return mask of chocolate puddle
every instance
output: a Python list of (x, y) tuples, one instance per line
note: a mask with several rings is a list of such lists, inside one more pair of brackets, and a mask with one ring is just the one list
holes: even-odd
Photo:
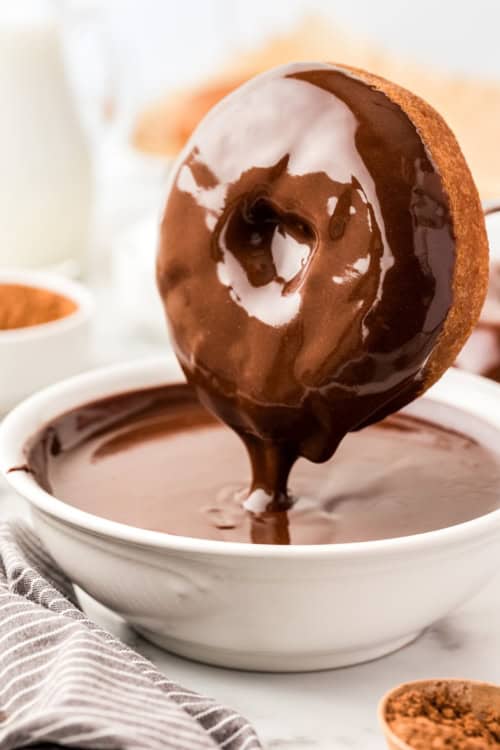
[[(369, 425), (414, 399), (421, 386), (421, 373), (443, 328), (452, 303), (451, 278), (455, 252), (448, 200), (440, 177), (414, 125), (400, 107), (354, 75), (332, 65), (300, 63), (276, 69), (246, 84), (209, 114), (192, 136), (172, 181), (164, 215), (158, 262), (158, 281), (178, 359), (202, 402), (243, 439), (253, 467), (246, 507), (258, 511), (288, 510), (292, 502), (288, 489), (289, 472), (299, 456), (318, 463), (328, 459), (348, 432)], [(285, 522), (279, 533), (288, 538)]]
[(173, 385), (120, 395), (83, 406), (58, 418), (33, 440), (27, 463), (41, 485), (61, 500), (96, 515), (133, 526), (197, 538), (266, 544), (323, 544), (388, 538), (418, 533), (462, 522), (497, 509), (500, 468), (497, 458), (485, 448), (459, 434), (404, 415), (395, 415), (355, 436), (348, 435), (332, 459), (318, 466), (299, 459), (291, 473), (290, 490), (297, 499), (291, 510), (253, 514), (240, 504), (250, 481), (248, 463), (243, 446), (236, 435), (219, 422), (200, 405), (192, 388), (186, 385)]

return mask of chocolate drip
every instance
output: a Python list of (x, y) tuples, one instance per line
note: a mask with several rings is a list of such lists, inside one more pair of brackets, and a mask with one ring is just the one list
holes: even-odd
[(334, 65), (301, 63), (278, 68), (251, 81), (219, 104), (202, 122), (190, 140), (173, 175), (163, 220), (158, 261), (158, 281), (178, 359), (203, 403), (243, 438), (253, 466), (250, 502), (267, 497), (268, 511), (287, 507), (287, 473), (299, 455), (319, 463), (329, 458), (345, 435), (382, 418), (413, 399), (420, 389), (423, 369), (444, 326), (452, 301), (452, 271), (456, 253), (449, 204), (441, 178), (408, 114), (385, 95), (352, 74)]

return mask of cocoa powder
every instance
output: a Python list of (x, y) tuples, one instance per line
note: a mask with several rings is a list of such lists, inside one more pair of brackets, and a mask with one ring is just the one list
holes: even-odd
[(489, 750), (500, 747), (500, 713), (494, 709), (481, 706), (481, 710), (474, 710), (470, 691), (465, 684), (451, 687), (447, 682), (437, 682), (432, 686), (427, 686), (420, 689), (412, 687), (402, 691), (389, 700), (386, 712), (386, 720), (393, 733), (415, 750)]
[(57, 293), (46, 289), (17, 284), (0, 284), (0, 330), (18, 329), (50, 322), (68, 316), (76, 310), (76, 304), (71, 300)]

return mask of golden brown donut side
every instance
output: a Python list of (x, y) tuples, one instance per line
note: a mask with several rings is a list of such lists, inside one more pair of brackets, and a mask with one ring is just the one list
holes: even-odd
[(475, 183), (455, 136), (439, 113), (420, 97), (385, 79), (356, 68), (340, 65), (383, 93), (403, 110), (415, 125), (432, 161), (438, 170), (446, 193), (449, 199), (456, 245), (456, 259), (452, 283), (454, 299), (434, 350), (424, 370), (424, 380), (420, 393), (422, 393), (441, 377), (454, 361), (478, 320), (487, 291), (489, 264), (488, 243), (482, 207)]

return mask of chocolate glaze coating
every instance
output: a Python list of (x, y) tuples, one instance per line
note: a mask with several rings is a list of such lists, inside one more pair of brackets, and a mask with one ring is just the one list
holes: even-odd
[(243, 437), (253, 464), (253, 490), (262, 489), (274, 506), (286, 506), (287, 473), (299, 454), (317, 462), (327, 460), (347, 431), (358, 429), (401, 407), (423, 390), (423, 374), (453, 305), (453, 274), (456, 260), (454, 226), (443, 181), (416, 126), (399, 104), (355, 73), (334, 65), (301, 63), (279, 67), (250, 81), (217, 105), (200, 124), (182, 153), (172, 178), (163, 219), (158, 260), (158, 281), (178, 359), (203, 403)]

